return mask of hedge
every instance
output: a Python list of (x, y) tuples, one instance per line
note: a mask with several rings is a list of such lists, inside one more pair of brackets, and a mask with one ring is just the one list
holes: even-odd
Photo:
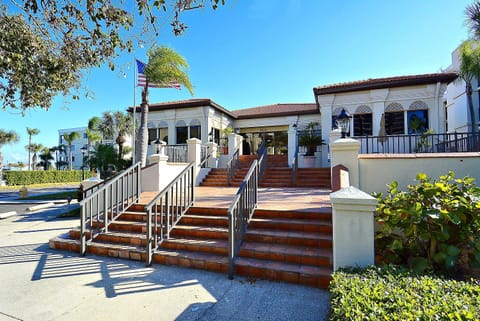
[(331, 311), (330, 320), (445, 320), (480, 320), (480, 280), (462, 281), (451, 280), (429, 275), (415, 275), (412, 271), (390, 265), (381, 267), (372, 267), (362, 270), (350, 270), (335, 272), (330, 284), (331, 304)]
[[(55, 183), (74, 182), (78, 182), (82, 181), (82, 170), (64, 171), (50, 170), (48, 171), (3, 171), (3, 177), (9, 186), (24, 185), (36, 184)], [(84, 174), (86, 178), (93, 176), (92, 172), (86, 170)]]

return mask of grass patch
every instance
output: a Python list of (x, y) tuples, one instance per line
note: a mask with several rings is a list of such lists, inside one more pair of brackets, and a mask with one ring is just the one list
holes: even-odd
[(67, 211), (63, 213), (58, 216), (60, 218), (67, 218), (80, 217), (80, 208), (78, 207)]
[(78, 195), (78, 193), (75, 189), (74, 191), (69, 191), (54, 193), (49, 193), (36, 195), (28, 196), (24, 198), (21, 199), (23, 200), (65, 200), (71, 197), (72, 199), (76, 199)]

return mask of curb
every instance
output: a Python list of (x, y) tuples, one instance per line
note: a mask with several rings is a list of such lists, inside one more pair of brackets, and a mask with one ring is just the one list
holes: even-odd
[(16, 211), (10, 211), (8, 212), (0, 213), (0, 219), (4, 219), (10, 217), (18, 215)]
[(45, 203), (37, 205), (30, 207), (29, 207), (25, 210), (32, 212), (32, 211), (36, 211), (42, 209), (48, 208), (49, 207), (54, 206), (54, 203), (50, 202), (49, 203)]

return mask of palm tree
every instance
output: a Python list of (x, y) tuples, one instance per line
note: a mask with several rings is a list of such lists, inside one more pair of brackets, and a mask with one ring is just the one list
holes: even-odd
[(90, 155), (92, 147), (93, 144), (102, 140), (102, 136), (99, 130), (99, 124), (101, 123), (101, 119), (99, 117), (95, 116), (88, 121), (88, 127), (86, 131), (87, 143), (87, 164), (89, 163)]
[(474, 79), (480, 77), (480, 42), (473, 40), (466, 40), (461, 44), (460, 49), (460, 55), (459, 78), (465, 82), (465, 90), (467, 97), (467, 106), (469, 111), (470, 119), (470, 130), (474, 135), (478, 132), (478, 128), (476, 115), (473, 104), (472, 95), (472, 83)]
[(64, 139), (68, 145), (69, 149), (69, 159), (68, 161), (69, 165), (69, 169), (72, 170), (72, 145), (73, 141), (79, 138), (80, 138), (80, 134), (77, 132), (71, 132), (67, 134), (63, 134)]
[(142, 92), (141, 113), (141, 119), (138, 137), (138, 157), (141, 161), (142, 166), (146, 166), (146, 157), (148, 145), (148, 128), (147, 128), (149, 105), (148, 90), (149, 85), (154, 83), (159, 86), (168, 86), (173, 83), (178, 83), (186, 88), (193, 96), (193, 88), (187, 73), (188, 65), (184, 57), (168, 47), (160, 46), (150, 50), (148, 54), (149, 60), (144, 71), (146, 76), (146, 84)]
[(99, 129), (106, 138), (111, 139), (115, 139), (115, 141), (118, 145), (118, 150), (119, 164), (123, 156), (123, 148), (126, 141), (126, 137), (131, 131), (132, 125), (132, 121), (133, 115), (125, 114), (119, 111), (114, 112), (104, 112), (101, 121), (98, 126)]
[(39, 157), (41, 160), (42, 161), (38, 164), (41, 166), (46, 170), (50, 169), (51, 161), (55, 159), (54, 158), (52, 155), (52, 149), (54, 148), (51, 149), (47, 147), (45, 147), (40, 151), (42, 152), (39, 156)]
[(3, 145), (18, 142), (19, 138), (18, 134), (14, 131), (5, 131), (1, 129), (0, 130), (0, 183), (2, 180), (3, 158), (2, 156), (1, 149)]
[(468, 5), (465, 11), (466, 17), (466, 23), (475, 38), (480, 38), (480, 1), (476, 1), (469, 6)]
[(39, 130), (38, 128), (32, 128), (26, 127), (26, 130), (29, 137), (28, 150), (28, 166), (29, 170), (32, 170), (31, 163), (31, 150), (32, 140), (32, 136), (37, 135), (38, 135), (40, 131)]
[(37, 164), (37, 154), (45, 147), (41, 144), (36, 144), (34, 143), (30, 145), (27, 145), (27, 149), (29, 146), (29, 150), (33, 153), (31, 167), (32, 165), (32, 170), (36, 170)]

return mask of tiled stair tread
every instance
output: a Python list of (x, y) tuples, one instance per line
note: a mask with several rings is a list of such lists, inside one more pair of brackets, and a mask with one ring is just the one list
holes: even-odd
[(223, 208), (216, 208), (198, 207), (194, 206), (189, 209), (186, 215), (202, 215), (206, 217), (211, 216), (227, 216), (228, 214), (227, 209)]
[(182, 219), (193, 219), (204, 220), (207, 222), (216, 221), (221, 222), (228, 221), (228, 216), (222, 216), (208, 215), (204, 215), (188, 214), (188, 213), (184, 215), (183, 214)]
[(176, 229), (179, 230), (183, 230), (202, 231), (213, 232), (224, 233), (228, 233), (228, 228), (220, 227), (203, 226), (189, 225), (182, 224), (180, 225), (176, 225), (173, 231), (174, 233)]
[(181, 237), (183, 238), (170, 237), (170, 238), (164, 241), (164, 243), (173, 243), (187, 245), (205, 246), (208, 247), (216, 247), (227, 248), (228, 246), (228, 240), (222, 239), (207, 239), (195, 238), (191, 238)]
[(332, 269), (329, 267), (323, 267), (307, 265), (302, 265), (291, 263), (276, 261), (268, 261), (259, 259), (251, 258), (239, 257), (235, 259), (235, 264), (236, 268), (243, 266), (248, 267), (261, 268), (278, 271), (283, 271), (313, 276), (328, 276), (332, 273)]
[(145, 233), (124, 232), (114, 231), (109, 231), (107, 232), (103, 232), (99, 235), (112, 236), (116, 236), (122, 238), (136, 238), (144, 240), (146, 240), (146, 236)]
[(254, 213), (253, 218), (257, 219), (258, 218), (268, 218), (291, 219), (297, 219), (312, 220), (310, 219), (319, 220), (326, 220), (331, 222), (331, 217), (332, 211), (331, 207), (323, 207), (318, 209), (314, 212), (291, 211), (287, 210), (283, 211), (279, 210), (256, 209)]
[(292, 225), (306, 225), (327, 226), (332, 226), (331, 222), (326, 222), (325, 220), (299, 219), (294, 219), (290, 218), (286, 219), (278, 218), (267, 218), (255, 217), (251, 219), (250, 224), (254, 225), (254, 223), (275, 223), (281, 225), (289, 224)]
[(201, 260), (214, 262), (222, 264), (228, 264), (228, 260), (227, 256), (202, 252), (195, 252), (176, 250), (171, 250), (162, 248), (158, 248), (160, 249), (155, 250), (153, 256), (167, 256), (188, 259), (197, 260)]
[(280, 254), (291, 255), (299, 255), (316, 257), (320, 257), (331, 258), (333, 254), (331, 249), (323, 248), (316, 248), (300, 246), (285, 245), (281, 244), (256, 242), (249, 241), (245, 241), (242, 245), (240, 251), (240, 255), (242, 254), (242, 250), (245, 251), (252, 251), (259, 252)]
[(145, 247), (141, 246), (137, 246), (129, 244), (122, 244), (99, 241), (98, 241), (87, 242), (87, 247), (99, 247), (103, 248), (108, 249), (122, 250), (139, 252), (144, 253), (146, 252)]
[(282, 237), (297, 238), (317, 240), (331, 240), (333, 236), (326, 234), (317, 232), (313, 233), (312, 232), (294, 231), (290, 231), (276, 230), (257, 228), (251, 227), (247, 229), (246, 236), (252, 235), (256, 235), (272, 237)]

